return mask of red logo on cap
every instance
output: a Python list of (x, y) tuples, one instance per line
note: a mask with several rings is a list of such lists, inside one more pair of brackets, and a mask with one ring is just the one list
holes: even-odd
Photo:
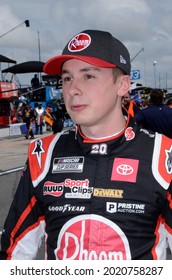
[(74, 218), (70, 220), (63, 226), (61, 230), (58, 238), (57, 249), (55, 250), (56, 258), (62, 260), (66, 259), (71, 260), (127, 260), (131, 259), (130, 250), (127, 238), (123, 232), (116, 224), (109, 220), (101, 216), (92, 214), (90, 215), (82, 215)]
[(91, 42), (91, 38), (88, 34), (84, 33), (81, 33), (77, 35), (69, 42), (68, 47), (69, 51), (74, 52), (76, 52), (81, 51), (85, 49), (89, 46)]

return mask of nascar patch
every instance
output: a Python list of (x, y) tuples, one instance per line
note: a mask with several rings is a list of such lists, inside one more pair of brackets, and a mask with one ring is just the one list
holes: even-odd
[(76, 157), (67, 157), (55, 158), (53, 162), (52, 174), (53, 173), (66, 173), (70, 172), (79, 173), (83, 172), (84, 161), (84, 157), (78, 157), (74, 156)]

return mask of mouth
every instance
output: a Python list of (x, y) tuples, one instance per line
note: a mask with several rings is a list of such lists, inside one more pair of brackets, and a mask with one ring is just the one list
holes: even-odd
[(77, 104), (75, 105), (71, 105), (70, 107), (71, 111), (76, 112), (82, 111), (83, 110), (87, 108), (87, 105), (83, 104)]

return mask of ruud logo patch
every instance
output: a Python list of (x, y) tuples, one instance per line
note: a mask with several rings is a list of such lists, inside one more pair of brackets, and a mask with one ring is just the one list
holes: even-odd
[(43, 194), (45, 195), (43, 196), (48, 195), (49, 195), (57, 197), (61, 196), (63, 194), (64, 186), (63, 187), (64, 183), (57, 183), (49, 181), (48, 181), (46, 182), (45, 182), (43, 190), (44, 190)]

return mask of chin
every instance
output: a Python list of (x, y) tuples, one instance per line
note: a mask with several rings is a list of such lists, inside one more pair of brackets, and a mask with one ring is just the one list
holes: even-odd
[(71, 120), (72, 118), (73, 122), (79, 125), (87, 125), (88, 121), (88, 117), (81, 118), (83, 117), (81, 116), (77, 116), (79, 117), (73, 116), (71, 114)]

